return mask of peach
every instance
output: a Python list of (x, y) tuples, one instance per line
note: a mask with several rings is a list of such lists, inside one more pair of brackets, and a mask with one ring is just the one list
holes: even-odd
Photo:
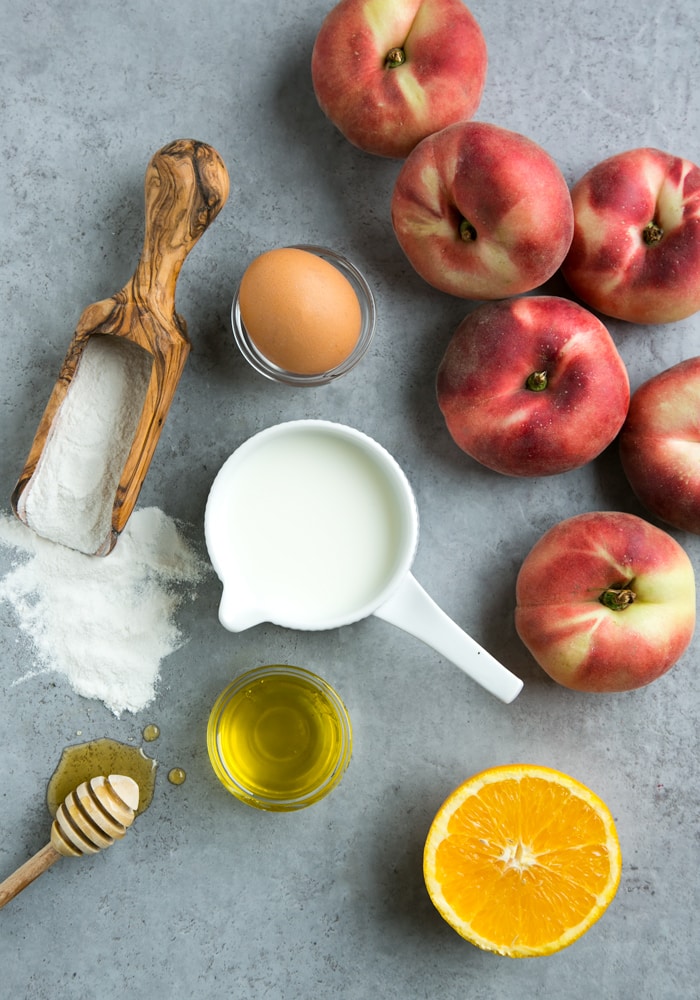
[(572, 245), (562, 267), (563, 276), (576, 296), (587, 305), (608, 316), (640, 324), (661, 324), (686, 318), (700, 309), (700, 169), (688, 160), (651, 148), (639, 148), (615, 155), (593, 167), (572, 188), (575, 224)]
[(455, 121), (471, 118), (480, 103), (487, 71), (487, 51), (484, 37), (476, 20), (461, 0), (343, 0), (326, 15), (315, 41), (311, 63), (312, 82), (320, 108), (350, 142), (366, 152), (387, 157), (404, 158), (421, 139)]
[(553, 296), (529, 296), (479, 306), (456, 329), (439, 366), (436, 383), (438, 403), (452, 437), (462, 450), (492, 470), (511, 476), (540, 476), (565, 472), (589, 462), (614, 440), (625, 420), (630, 397), (628, 372), (607, 329), (592, 313), (569, 300)]
[(534, 658), (549, 676), (567, 688), (590, 692), (620, 692), (645, 686), (669, 671), (689, 646), (695, 627), (695, 579), (691, 561), (682, 546), (665, 531), (632, 514), (605, 511), (580, 514), (554, 525), (537, 541), (524, 560), (516, 581), (515, 629)]
[(397, 177), (391, 201), (392, 222), (398, 242), (415, 270), (428, 283), (445, 292), (468, 299), (499, 299), (527, 292), (544, 283), (557, 271), (569, 248), (573, 232), (573, 211), (568, 187), (556, 163), (545, 150), (525, 136), (486, 122), (456, 122), (419, 143), (406, 159)]
[(625, 474), (640, 502), (653, 514), (675, 528), (700, 534), (700, 357), (693, 357), (679, 363), (646, 381), (633, 394), (627, 418), (619, 438), (620, 457)]

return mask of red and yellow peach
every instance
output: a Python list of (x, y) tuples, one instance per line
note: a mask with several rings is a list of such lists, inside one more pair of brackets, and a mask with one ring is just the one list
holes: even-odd
[(349, 141), (366, 152), (387, 157), (404, 158), (420, 140), (454, 122), (472, 117), (480, 102), (487, 72), (487, 48), (480, 26), (461, 0), (342, 0), (325, 17), (314, 44), (311, 65), (313, 87), (321, 109)]
[(689, 645), (695, 628), (695, 581), (692, 563), (682, 546), (665, 531), (634, 515), (620, 512), (593, 512), (574, 516), (555, 525), (537, 541), (523, 562), (517, 578), (515, 624), (519, 636), (544, 671), (563, 687), (590, 692), (618, 692), (642, 687), (662, 676), (677, 662)]
[(492, 470), (511, 476), (542, 476), (565, 472), (591, 461), (613, 441), (625, 421), (630, 397), (627, 370), (607, 329), (591, 312), (566, 299), (553, 296), (526, 296), (478, 306), (456, 329), (439, 366), (436, 383), (438, 403), (452, 437), (462, 450)]
[(605, 315), (640, 324), (660, 324), (684, 319), (700, 309), (700, 169), (690, 161), (652, 148), (639, 148), (615, 155), (596, 165), (575, 184), (571, 193), (574, 210), (575, 226), (571, 247), (562, 267), (562, 272), (573, 293), (584, 303)]
[(654, 376), (639, 387), (633, 394), (627, 418), (620, 434), (619, 449), (623, 469), (634, 492), (647, 510), (673, 527), (700, 534), (700, 356), (685, 360)]
[(549, 279), (559, 268), (569, 248), (573, 232), (573, 211), (568, 187), (556, 163), (546, 151), (527, 137), (489, 123), (469, 121), (453, 124), (420, 142), (403, 163), (392, 194), (391, 213), (396, 238), (413, 267), (430, 285), (450, 294), (469, 299), (499, 299), (533, 290)]

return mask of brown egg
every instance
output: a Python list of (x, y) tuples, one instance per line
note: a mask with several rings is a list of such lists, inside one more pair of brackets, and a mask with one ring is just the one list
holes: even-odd
[(351, 354), (359, 339), (362, 323), (360, 302), (349, 280), (332, 264), (312, 252), (297, 248), (281, 248), (268, 251), (256, 258), (245, 271), (239, 287), (239, 304), (241, 319), (253, 344), (265, 358), (286, 371), (304, 375), (317, 375), (334, 369)]

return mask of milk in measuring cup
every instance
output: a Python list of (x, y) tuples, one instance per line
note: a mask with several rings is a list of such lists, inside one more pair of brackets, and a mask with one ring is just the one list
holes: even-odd
[(308, 429), (272, 437), (250, 452), (234, 471), (228, 495), (229, 514), (225, 528), (227, 548), (239, 579), (268, 608), (282, 608), (287, 616), (307, 618), (311, 608), (317, 620), (346, 616), (371, 601), (388, 583), (397, 567), (402, 535), (402, 514), (392, 485), (367, 451), (352, 440), (319, 430), (311, 434)]

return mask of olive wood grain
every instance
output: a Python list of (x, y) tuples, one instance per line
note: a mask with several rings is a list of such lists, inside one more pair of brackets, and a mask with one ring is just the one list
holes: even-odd
[(175, 310), (175, 294), (177, 279), (186, 256), (225, 204), (229, 191), (229, 177), (222, 159), (212, 147), (191, 139), (177, 139), (155, 153), (147, 167), (145, 179), (145, 234), (142, 252), (135, 273), (119, 293), (86, 307), (80, 318), (55, 385), (36, 432), (25, 466), (10, 498), (15, 514), (26, 523), (21, 498), (36, 468), (53, 421), (69, 389), (87, 341), (94, 335), (113, 335), (134, 342), (152, 355), (153, 365), (141, 417), (115, 494), (110, 534), (95, 554), (104, 556), (113, 548), (135, 505), (190, 350), (186, 322)]

